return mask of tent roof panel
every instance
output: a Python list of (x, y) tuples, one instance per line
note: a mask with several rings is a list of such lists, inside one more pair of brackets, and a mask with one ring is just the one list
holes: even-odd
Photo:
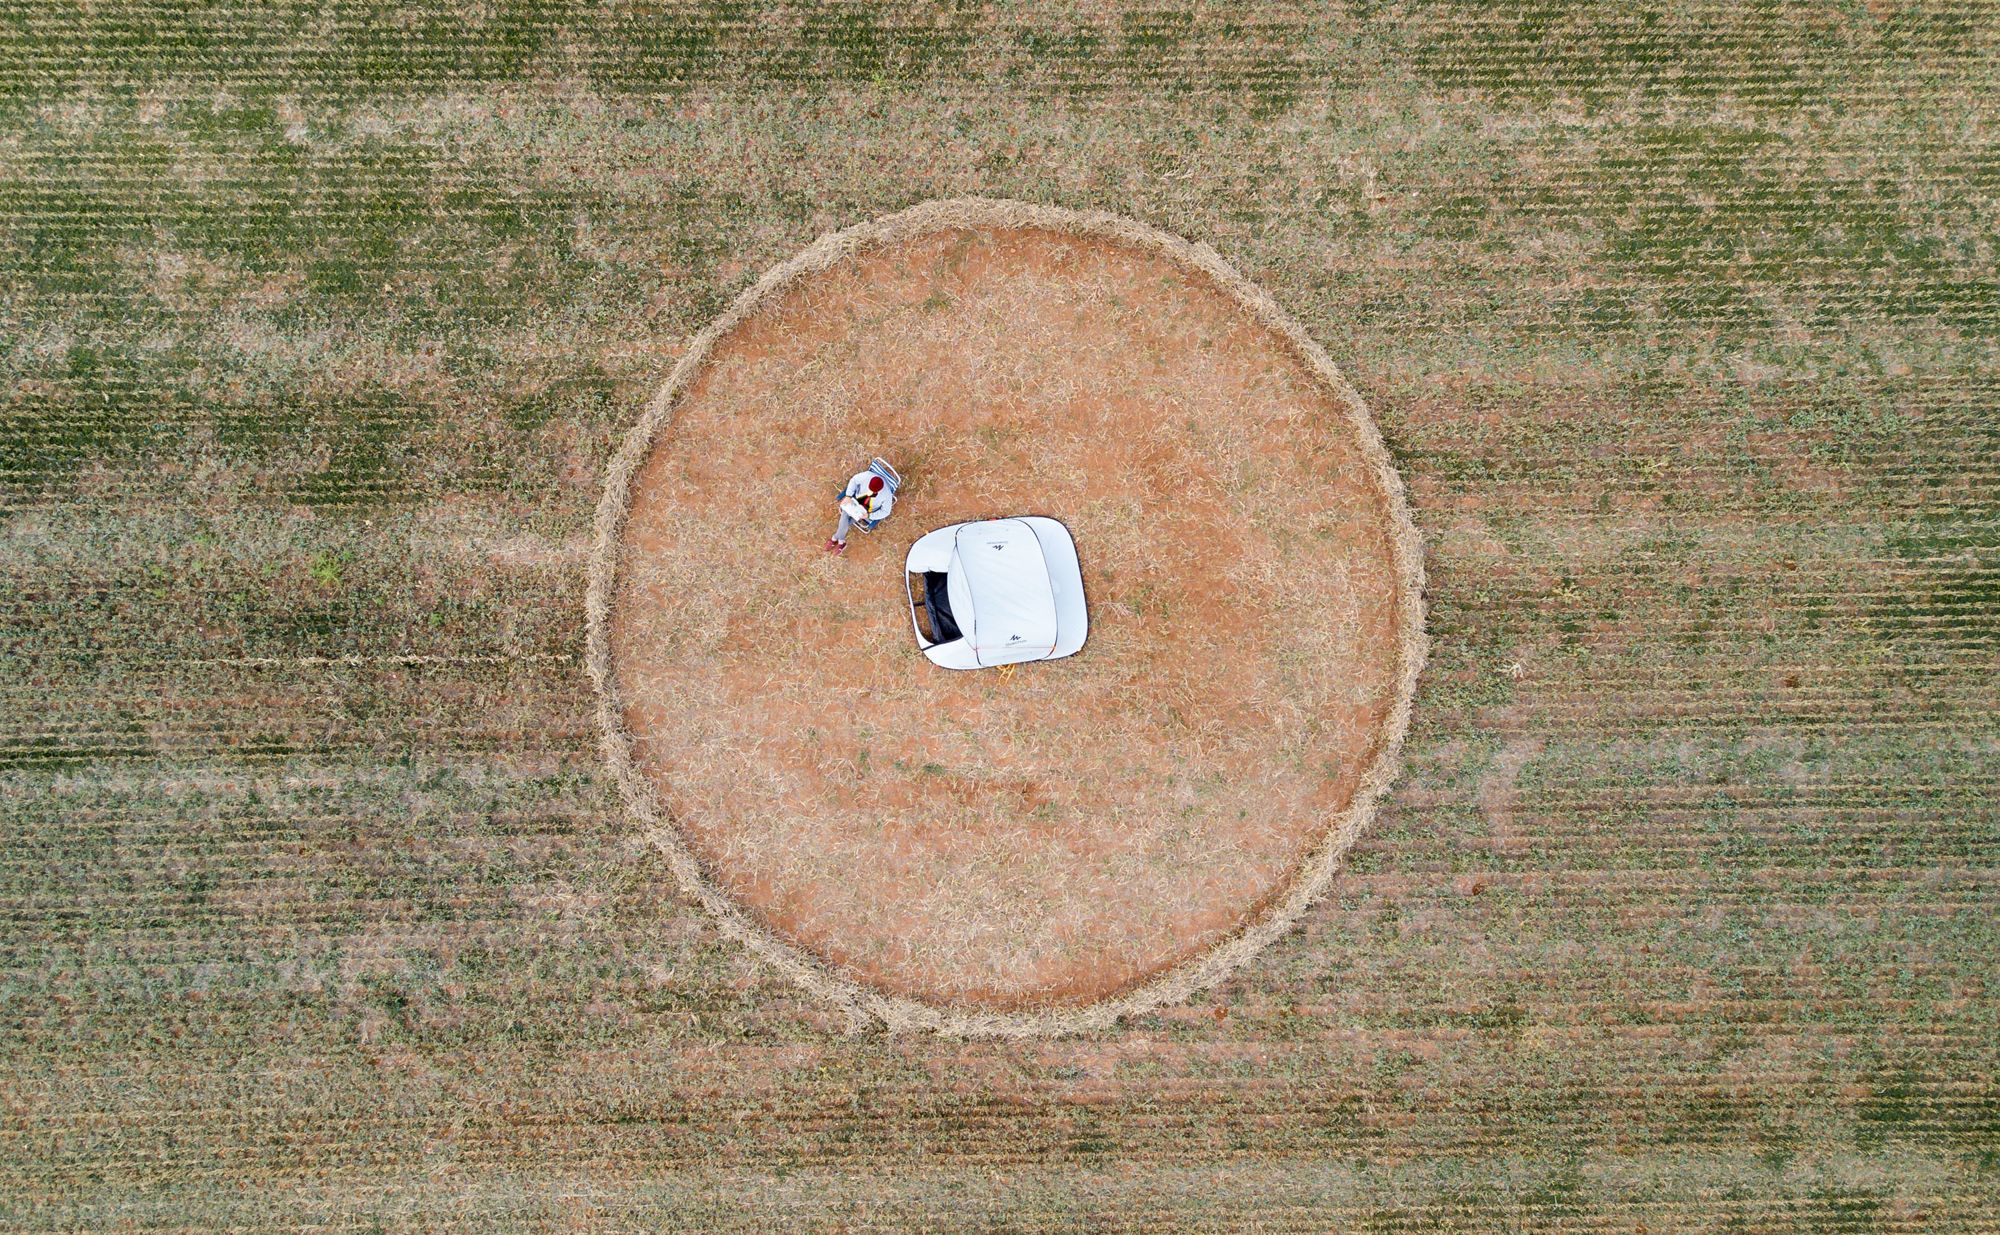
[(965, 633), (984, 664), (1026, 659), (1028, 652), (1046, 655), (1057, 642), (1057, 614), (1055, 596), (1042, 546), (1033, 529), (1021, 519), (1001, 519), (962, 524), (955, 538), (957, 571), (963, 576), (970, 600), (971, 626)]

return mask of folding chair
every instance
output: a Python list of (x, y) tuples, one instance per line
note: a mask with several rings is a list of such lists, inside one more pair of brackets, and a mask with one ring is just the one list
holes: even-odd
[[(900, 474), (885, 460), (879, 457), (874, 457), (866, 470), (882, 479), (888, 492), (893, 496), (899, 490), (901, 482)], [(872, 533), (875, 523), (880, 523), (879, 519), (866, 523), (857, 521), (854, 526), (863, 533)]]

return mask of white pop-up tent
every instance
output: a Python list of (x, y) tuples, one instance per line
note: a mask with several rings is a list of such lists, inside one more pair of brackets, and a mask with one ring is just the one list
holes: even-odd
[(950, 669), (971, 669), (1069, 656), (1083, 647), (1088, 627), (1080, 567), (1073, 539), (1062, 523), (1047, 517), (1031, 516), (955, 524), (927, 533), (913, 544), (906, 558), (913, 624), (920, 649), (931, 662)]

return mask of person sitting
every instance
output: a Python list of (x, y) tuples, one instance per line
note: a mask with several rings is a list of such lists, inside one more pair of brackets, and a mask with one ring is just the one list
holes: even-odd
[(871, 531), (888, 517), (894, 503), (894, 494), (881, 476), (871, 470), (857, 473), (842, 490), (839, 499), (841, 511), (835, 532), (827, 541), (826, 551), (838, 554), (844, 552), (849, 531), (858, 525), (863, 531)]

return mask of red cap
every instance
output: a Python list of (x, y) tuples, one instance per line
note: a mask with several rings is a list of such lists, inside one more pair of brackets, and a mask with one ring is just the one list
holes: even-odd
[(878, 493), (884, 488), (884, 480), (879, 476), (875, 476), (870, 479), (868, 487), (870, 493)]

